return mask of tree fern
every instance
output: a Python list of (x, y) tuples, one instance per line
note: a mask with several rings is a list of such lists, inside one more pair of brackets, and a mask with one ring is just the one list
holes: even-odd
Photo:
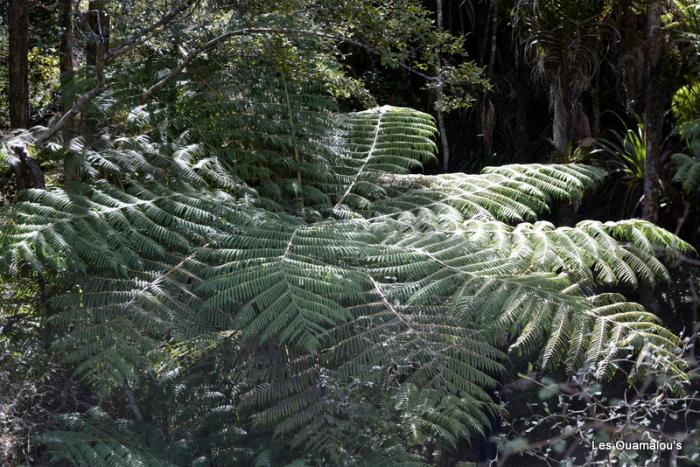
[[(375, 408), (397, 424), (408, 421), (417, 437), (428, 437), (442, 449), (452, 449), (463, 440), (486, 434), (496, 411), (493, 399), (508, 353), (536, 360), (544, 370), (586, 371), (603, 379), (622, 369), (634, 376), (651, 359), (665, 371), (684, 372), (677, 354), (678, 339), (641, 307), (605, 290), (617, 286), (651, 285), (669, 277), (657, 253), (674, 254), (691, 248), (665, 230), (638, 220), (604, 223), (589, 221), (562, 228), (537, 220), (552, 201), (575, 201), (602, 182), (604, 172), (585, 165), (516, 165), (485, 169), (482, 174), (418, 175), (413, 173), (434, 157), (434, 127), (431, 117), (411, 109), (387, 107), (349, 114), (333, 114), (326, 106), (277, 94), (258, 99), (246, 118), (235, 94), (227, 95), (233, 132), (216, 143), (202, 127), (164, 148), (141, 137), (112, 142), (85, 157), (86, 181), (68, 190), (31, 190), (22, 194), (22, 201), (3, 211), (2, 262), (7, 273), (48, 276), (62, 291), (49, 301), (56, 340), (54, 346), (81, 378), (105, 399), (127, 389), (148, 401), (164, 400), (177, 406), (176, 414), (154, 413), (177, 433), (168, 443), (185, 446), (181, 453), (141, 442), (149, 437), (131, 422), (90, 421), (92, 414), (71, 417), (70, 430), (46, 439), (59, 458), (78, 464), (90, 461), (150, 465), (199, 458), (230, 465), (233, 458), (252, 459), (255, 441), (271, 433), (283, 440), (283, 448), (302, 457), (305, 449), (334, 462), (346, 456), (357, 426), (369, 425), (354, 453), (367, 458), (395, 453), (396, 459), (411, 460), (405, 433), (366, 418)], [(632, 369), (620, 368), (616, 360), (630, 352), (640, 360)], [(240, 155), (253, 154), (251, 166), (236, 168)], [(99, 432), (102, 426), (121, 426), (114, 434)]]

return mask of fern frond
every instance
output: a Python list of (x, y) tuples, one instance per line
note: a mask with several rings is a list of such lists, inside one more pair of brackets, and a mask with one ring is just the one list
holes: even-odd
[(216, 309), (206, 313), (194, 311), (201, 300), (192, 290), (202, 280), (199, 276), (204, 266), (192, 255), (185, 258), (171, 255), (160, 261), (146, 261), (142, 271), (133, 271), (128, 278), (74, 276), (74, 292), (52, 298), (50, 302), (53, 309), (63, 311), (53, 316), (50, 322), (57, 329), (66, 333), (54, 343), (55, 349), (65, 351), (68, 361), (74, 365), (77, 374), (95, 387), (99, 394), (107, 394), (126, 383), (137, 383), (155, 355), (160, 353), (163, 359), (163, 346), (171, 339), (181, 342), (232, 327), (232, 317)]
[(330, 349), (332, 358), (343, 363), (339, 368), (340, 374), (349, 377), (356, 376), (376, 384), (389, 385), (393, 379), (415, 383), (418, 387), (431, 388), (471, 401), (477, 406), (485, 404), (490, 400), (487, 390), (496, 386), (496, 378), (503, 369), (501, 363), (504, 356), (478, 331), (471, 331), (454, 320), (440, 307), (418, 307), (405, 309), (383, 298), (377, 303), (368, 305), (352, 323), (336, 328), (333, 333), (335, 344)]
[(401, 411), (403, 428), (409, 437), (419, 441), (428, 436), (435, 438), (442, 447), (448, 449), (457, 449), (458, 443), (468, 440), (475, 433), (484, 434), (482, 428), (484, 422), (481, 418), (483, 414), (476, 412), (474, 404), (456, 397), (442, 397), (439, 391), (419, 389), (414, 384), (403, 384), (394, 398), (395, 408)]
[(700, 161), (695, 157), (681, 153), (677, 153), (672, 156), (673, 161), (676, 165), (673, 181), (681, 183), (683, 189), (687, 194), (691, 194), (697, 191), (700, 187)]
[(90, 267), (125, 275), (128, 269), (143, 269), (143, 259), (154, 259), (162, 257), (169, 251), (187, 252), (191, 248), (214, 235), (225, 225), (222, 220), (236, 218), (236, 201), (222, 193), (204, 196), (196, 191), (173, 191), (159, 184), (136, 185), (124, 192), (103, 180), (88, 188), (86, 194), (71, 194), (61, 191), (27, 190), (24, 201), (12, 207), (9, 223), (4, 226), (3, 241), (6, 245), (2, 259), (16, 268), (23, 264), (30, 264), (37, 268), (43, 268), (38, 264), (45, 263), (59, 271), (66, 269), (86, 272)]
[(333, 208), (334, 213), (342, 218), (349, 215), (343, 211), (348, 209), (353, 210), (366, 211), (374, 201), (383, 200), (387, 195), (381, 183), (384, 173), (403, 174), (422, 167), (424, 163), (435, 159), (436, 148), (433, 138), (435, 128), (432, 116), (410, 109), (384, 106), (376, 109), (346, 115), (339, 118), (334, 169), (339, 182), (337, 189), (337, 199)]
[(385, 176), (383, 180), (391, 196), (373, 206), (374, 214), (370, 215), (370, 220), (382, 220), (393, 219), (402, 229), (444, 229), (456, 226), (469, 219), (482, 220), (500, 220), (506, 222), (519, 222), (536, 219), (539, 214), (548, 211), (548, 204), (553, 200), (578, 200), (585, 191), (594, 189), (603, 180), (604, 172), (590, 166), (574, 165), (515, 165), (484, 169), (481, 175), (453, 174), (433, 176), (411, 175)]
[(338, 324), (347, 320), (351, 317), (344, 307), (362, 301), (368, 283), (362, 273), (343, 266), (345, 262), (355, 261), (370, 248), (374, 238), (367, 232), (358, 229), (353, 225), (336, 225), (332, 223), (319, 223), (310, 226), (278, 219), (260, 220), (256, 225), (238, 229), (235, 233), (219, 239), (219, 249), (202, 249), (201, 255), (211, 266), (208, 276), (197, 290), (210, 296), (202, 306), (202, 310), (236, 308), (237, 323), (249, 334), (266, 341), (273, 337), (283, 344), (292, 344), (311, 352), (319, 347), (319, 335)]
[(46, 433), (39, 439), (48, 446), (49, 454), (52, 463), (69, 462), (74, 465), (135, 467), (167, 467), (177, 465), (169, 460), (167, 445), (158, 430), (126, 420), (114, 420), (99, 408), (92, 408), (85, 414), (68, 414), (61, 417), (69, 431), (57, 431)]
[(671, 156), (675, 166), (675, 172), (673, 180), (680, 183), (685, 193), (689, 195), (694, 193), (700, 190), (700, 119), (695, 119), (684, 124), (681, 129), (681, 134), (687, 145), (687, 150), (683, 153), (676, 153)]
[(668, 271), (656, 257), (663, 253), (673, 255), (677, 252), (691, 251), (692, 247), (660, 227), (641, 220), (613, 222), (582, 221), (574, 227), (555, 228), (550, 222), (522, 223), (513, 228), (500, 222), (467, 221), (452, 231), (465, 235), (465, 239), (479, 244), (483, 248), (493, 248), (499, 254), (510, 257), (512, 262), (522, 261), (523, 269), (531, 268), (535, 270), (557, 272), (561, 271), (571, 274), (579, 280), (609, 285), (624, 284), (636, 286), (641, 282), (651, 286), (657, 281), (669, 281)]
[[(584, 363), (582, 349), (589, 349), (587, 364), (604, 362), (605, 358), (601, 349), (605, 346), (622, 346), (633, 337), (646, 333), (649, 340), (668, 349), (671, 354), (679, 346), (678, 338), (656, 323), (656, 318), (638, 305), (623, 303), (602, 308), (596, 305), (597, 297), (588, 298), (582, 289), (565, 274), (529, 272), (532, 265), (527, 255), (512, 256), (512, 249), (500, 255), (497, 250), (484, 244), (484, 235), (477, 241), (466, 241), (462, 235), (447, 236), (435, 233), (415, 235), (391, 246), (376, 269), (375, 274), (396, 276), (396, 280), (411, 285), (403, 288), (395, 287), (393, 299), (413, 305), (426, 305), (440, 301), (449, 307), (467, 330), (474, 327), (502, 341), (504, 335), (513, 337), (509, 351), (527, 356), (538, 355), (544, 369), (553, 369), (567, 360), (569, 372)], [(631, 234), (634, 227), (652, 228), (646, 223), (633, 222), (622, 226), (612, 223), (604, 226), (618, 235)], [(657, 244), (664, 241), (665, 231), (652, 229), (647, 235)], [(604, 259), (583, 257), (585, 267), (590, 268)], [(624, 262), (616, 266), (634, 277), (634, 269)], [(609, 326), (612, 321), (623, 332), (611, 333)], [(602, 224), (594, 224), (599, 236), (604, 229)], [(674, 367), (683, 368), (680, 358), (676, 357)], [(378, 332), (386, 333), (382, 327), (377, 326)], [(402, 250), (400, 254), (390, 254), (398, 249)], [(632, 280), (621, 273), (623, 280)], [(610, 236), (606, 241), (615, 243)], [(600, 313), (613, 313), (604, 317)], [(592, 226), (585, 223), (582, 229)]]

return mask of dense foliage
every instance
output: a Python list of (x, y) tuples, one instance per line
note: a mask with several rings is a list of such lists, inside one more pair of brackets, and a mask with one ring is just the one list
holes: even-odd
[[(36, 127), (7, 133), (0, 146), (2, 205), (0, 209), (0, 379), (13, 393), (0, 399), (0, 446), (9, 463), (72, 465), (452, 465), (465, 460), (505, 461), (524, 453), (549, 463), (525, 438), (531, 425), (562, 432), (545, 449), (571, 438), (582, 444), (599, 439), (592, 430), (608, 423), (624, 438), (644, 430), (678, 411), (677, 404), (696, 412), (695, 328), (686, 336), (661, 321), (682, 273), (694, 292), (695, 276), (678, 264), (694, 264), (693, 234), (683, 241), (700, 184), (700, 122), (688, 103), (698, 80), (681, 85), (666, 97), (679, 123), (665, 143), (668, 186), (658, 197), (686, 208), (682, 224), (664, 227), (648, 220), (607, 217), (591, 209), (596, 220), (571, 221), (590, 196), (595, 200), (617, 182), (637, 178), (627, 197), (648, 196), (648, 163), (657, 146), (647, 144), (644, 121), (635, 130), (611, 129), (621, 144), (606, 142), (577, 125), (586, 115), (583, 102), (612, 42), (615, 19), (633, 13), (615, 9), (612, 2), (513, 2), (511, 40), (547, 88), (556, 164), (548, 156), (532, 163), (482, 164), (475, 173), (431, 174), (446, 151), (444, 117), (480, 104), (484, 138), (497, 119), (486, 104), (498, 90), (493, 65), (469, 60), (467, 37), (445, 28), (441, 1), (436, 23), (430, 6), (411, 0), (385, 2), (292, 0), (281, 2), (153, 2), (90, 2), (86, 11), (76, 3), (75, 69), (35, 77), (34, 108), (55, 106), (55, 115), (32, 114)], [(662, 26), (675, 53), (697, 54), (696, 3), (679, 1)], [(545, 413), (517, 419), (512, 380), (529, 371)], [(602, 392), (621, 390), (640, 395), (631, 405), (611, 403)], [(488, 3), (495, 51), (502, 5)], [(688, 426), (681, 460), (693, 460), (694, 427)], [(402, 85), (421, 95), (399, 107)], [(633, 466), (644, 454), (621, 453), (621, 462)], [(488, 441), (499, 453), (476, 453)], [(58, 39), (32, 24), (33, 35)], [(40, 72), (53, 61), (35, 59)], [(558, 405), (552, 410), (545, 401), (557, 395)], [(677, 311), (688, 320), (690, 305)], [(559, 454), (572, 456), (565, 443)]]

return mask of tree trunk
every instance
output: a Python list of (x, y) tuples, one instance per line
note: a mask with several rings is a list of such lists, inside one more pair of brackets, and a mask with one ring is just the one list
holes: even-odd
[(570, 104), (566, 87), (568, 87), (566, 80), (560, 77), (551, 82), (550, 96), (553, 115), (552, 120), (552, 134), (553, 144), (556, 150), (559, 154), (559, 159), (561, 163), (565, 163), (569, 162), (571, 146), (569, 131), (569, 124)]
[(110, 28), (110, 22), (106, 10), (106, 0), (93, 0), (89, 2), (89, 9), (87, 17), (90, 30), (90, 37), (87, 44), (86, 53), (87, 65), (93, 68), (98, 83), (104, 83), (104, 60), (109, 46)]
[(664, 75), (661, 64), (661, 57), (665, 41), (660, 21), (661, 11), (662, 6), (660, 1), (651, 1), (647, 8), (647, 42), (645, 74), (645, 124), (647, 140), (644, 179), (643, 218), (654, 223), (659, 223), (660, 186), (659, 179), (659, 162), (661, 157), (663, 137), (664, 101), (662, 80)]
[[(450, 157), (449, 144), (442, 105), (443, 101), (443, 88), (442, 77), (440, 76), (437, 88), (436, 107), (437, 119), (438, 127), (442, 149), (443, 169), (446, 173), (449, 169), (449, 163)], [(443, 29), (443, 0), (437, 0), (437, 27), (441, 32)], [(440, 49), (437, 47), (435, 52), (438, 66), (440, 68), (442, 63), (440, 55)]]
[[(95, 85), (104, 86), (105, 82), (104, 65), (105, 67), (105, 57), (109, 47), (110, 25), (109, 18), (105, 9), (107, 1), (103, 0), (91, 0), (89, 3), (89, 10), (87, 14), (87, 20), (90, 31), (85, 50), (89, 76), (95, 80)], [(88, 144), (93, 145), (98, 134), (99, 118), (93, 105), (88, 105), (82, 113), (82, 121), (84, 125), (84, 131)]]
[[(59, 21), (59, 25), (62, 33), (59, 48), (59, 56), (60, 60), (59, 65), (61, 89), (61, 108), (63, 113), (67, 112), (71, 107), (75, 98), (74, 69), (74, 51), (73, 47), (74, 41), (74, 21), (73, 0), (60, 0)], [(64, 187), (68, 188), (72, 183), (80, 180), (80, 164), (69, 154), (63, 159), (64, 169)], [(71, 139), (74, 130), (72, 122), (66, 125), (62, 132), (64, 141)]]
[(600, 71), (598, 71), (595, 76), (591, 93), (592, 120), (591, 131), (591, 136), (594, 138), (599, 138), (601, 131), (601, 126), (600, 83)]
[(443, 170), (448, 173), (449, 170), (450, 152), (446, 126), (443, 112), (439, 108), (437, 111), (437, 120), (441, 143), (443, 156)]
[(527, 69), (524, 65), (524, 57), (518, 57), (517, 64), (515, 89), (516, 93), (515, 97), (516, 101), (515, 106), (516, 117), (515, 140), (515, 148), (516, 160), (520, 163), (524, 163), (528, 162), (528, 148), (529, 144), (527, 128), (528, 126), (528, 109), (529, 91), (527, 79), (528, 73)]
[(59, 67), (61, 83), (61, 108), (65, 112), (72, 106), (73, 97), (72, 87), (74, 67), (73, 56), (74, 29), (73, 10), (73, 0), (60, 0), (59, 20), (59, 24), (62, 34), (59, 49), (60, 62)]
[(9, 0), (8, 13), (9, 53), (8, 61), (9, 71), (9, 92), (8, 99), (11, 128), (27, 128), (29, 124), (29, 99), (28, 76), (28, 11), (27, 0)]
[[(570, 128), (571, 111), (572, 106), (570, 102), (568, 87), (568, 68), (565, 62), (562, 69), (562, 76), (557, 78), (552, 84), (551, 97), (552, 101), (553, 119), (552, 125), (553, 129), (553, 141), (555, 148), (553, 156), (553, 162), (559, 164), (566, 164), (570, 162), (571, 150), (572, 146)], [(570, 203), (563, 201), (558, 202), (554, 205), (553, 210), (554, 219), (557, 225), (562, 226), (571, 226), (575, 225), (576, 213), (578, 206), (578, 201), (574, 200)]]

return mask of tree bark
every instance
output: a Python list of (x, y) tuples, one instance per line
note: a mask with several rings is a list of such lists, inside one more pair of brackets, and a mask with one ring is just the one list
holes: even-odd
[(660, 189), (659, 176), (659, 162), (661, 157), (663, 137), (664, 101), (662, 80), (664, 75), (661, 64), (661, 58), (665, 40), (660, 21), (662, 5), (660, 1), (651, 1), (647, 8), (647, 56), (645, 70), (645, 107), (646, 151), (644, 181), (643, 214), (644, 219), (655, 223), (659, 222)]
[(91, 0), (89, 3), (89, 9), (87, 17), (90, 30), (90, 37), (87, 44), (86, 53), (86, 57), (88, 66), (93, 67), (98, 84), (104, 84), (104, 72), (105, 58), (109, 47), (110, 29), (110, 21), (106, 9), (106, 0)]
[[(555, 78), (555, 81), (551, 84), (552, 88), (551, 93), (553, 116), (552, 128), (553, 134), (553, 141), (555, 149), (553, 153), (553, 162), (559, 164), (565, 164), (570, 163), (571, 149), (572, 145), (570, 128), (571, 112), (571, 106), (568, 89), (568, 64), (565, 62), (562, 66), (561, 76)], [(570, 203), (562, 201), (555, 204), (553, 208), (554, 219), (559, 226), (574, 226), (579, 202), (575, 199)], [(558, 90), (555, 86), (559, 86)]]
[[(437, 115), (438, 130), (439, 130), (442, 149), (443, 169), (445, 172), (449, 171), (450, 154), (449, 145), (443, 110), (441, 109), (443, 98), (443, 86), (442, 77), (440, 77), (438, 82), (437, 91), (436, 111)], [(436, 4), (437, 10), (437, 27), (441, 32), (443, 29), (443, 0), (437, 0)], [(436, 57), (438, 65), (441, 69), (441, 62), (440, 49), (436, 47)]]
[[(91, 0), (89, 3), (89, 9), (87, 13), (87, 21), (89, 28), (89, 35), (85, 50), (89, 76), (95, 80), (95, 87), (104, 89), (105, 85), (105, 60), (109, 46), (110, 26), (109, 17), (105, 9), (107, 1), (103, 0)], [(91, 145), (96, 141), (99, 130), (99, 118), (93, 106), (89, 106), (82, 112), (82, 121), (84, 125), (84, 131), (88, 144)]]
[(601, 82), (600, 75), (600, 71), (598, 71), (594, 79), (591, 94), (592, 121), (591, 124), (591, 136), (595, 138), (599, 138), (601, 131), (601, 123), (600, 82)]
[[(75, 97), (73, 47), (74, 41), (74, 21), (73, 0), (60, 0), (59, 8), (59, 26), (61, 30), (61, 41), (59, 47), (59, 66), (61, 89), (61, 109), (64, 114), (70, 110), (73, 104)], [(63, 160), (64, 178), (64, 187), (69, 187), (72, 183), (80, 180), (80, 167), (69, 153)], [(70, 140), (73, 127), (72, 122), (68, 122), (62, 131), (64, 140)]]
[(554, 78), (555, 80), (551, 85), (550, 95), (553, 115), (552, 118), (552, 134), (553, 144), (556, 150), (559, 154), (558, 160), (562, 163), (568, 163), (571, 149), (571, 143), (569, 133), (569, 110), (570, 104), (565, 87), (568, 87), (568, 83), (562, 83), (562, 78)]
[(515, 148), (516, 158), (519, 163), (524, 163), (528, 162), (528, 148), (529, 144), (527, 128), (528, 128), (528, 109), (529, 91), (527, 79), (527, 70), (523, 63), (524, 57), (518, 57), (517, 63), (515, 91), (516, 109)]
[(72, 80), (74, 69), (73, 53), (74, 33), (73, 4), (73, 0), (60, 0), (59, 21), (59, 25), (62, 34), (59, 49), (60, 62), (59, 67), (61, 83), (61, 103), (62, 111), (65, 112), (69, 110), (72, 104), (73, 97)]
[(8, 59), (9, 73), (9, 91), (8, 99), (11, 128), (27, 128), (29, 124), (29, 98), (28, 75), (28, 11), (27, 0), (9, 0), (8, 11), (9, 55)]

